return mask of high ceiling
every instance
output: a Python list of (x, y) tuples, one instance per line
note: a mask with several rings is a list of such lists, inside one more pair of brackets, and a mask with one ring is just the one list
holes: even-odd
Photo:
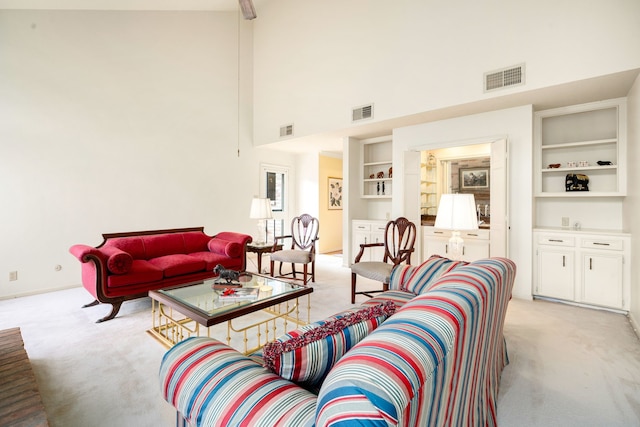
[[(390, 134), (393, 128), (446, 119), (527, 104), (533, 104), (535, 110), (539, 110), (625, 96), (640, 72), (640, 68), (610, 75), (565, 84), (552, 87), (508, 94), (489, 96), (485, 99), (467, 104), (447, 107), (438, 110), (428, 111), (405, 117), (400, 117), (383, 121), (374, 121), (321, 134), (288, 139), (270, 144), (264, 147), (296, 152), (316, 151), (333, 152), (342, 152), (342, 139), (348, 136), (363, 138)], [(0, 0), (0, 9), (82, 10), (182, 10), (205, 11), (234, 11), (239, 10), (238, 0)], [(268, 0), (253, 0), (259, 17), (261, 4)]]
[(219, 11), (233, 11), (238, 9), (238, 0), (0, 0), (0, 9), (32, 9), (55, 10), (196, 10)]

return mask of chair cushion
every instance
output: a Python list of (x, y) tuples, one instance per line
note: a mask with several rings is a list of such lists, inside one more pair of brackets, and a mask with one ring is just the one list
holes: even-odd
[(418, 295), (428, 291), (440, 276), (460, 266), (468, 264), (466, 261), (454, 261), (437, 255), (433, 255), (421, 264), (417, 266), (407, 265), (402, 265), (397, 267), (393, 270), (389, 284), (389, 289), (403, 290)]
[(304, 326), (281, 337), (276, 340), (265, 345), (262, 352), (265, 366), (283, 378), (312, 387), (319, 386), (333, 366), (346, 352), (380, 325), (385, 320), (395, 312), (396, 307), (393, 302), (389, 301), (376, 306), (350, 309), (320, 321)]
[(385, 283), (389, 283), (391, 273), (393, 268), (392, 264), (381, 262), (359, 262), (351, 265), (351, 271), (356, 274), (369, 279)]
[(309, 251), (297, 250), (282, 250), (274, 252), (270, 256), (272, 261), (275, 261), (289, 263), (303, 264), (312, 262), (314, 260), (314, 256)]

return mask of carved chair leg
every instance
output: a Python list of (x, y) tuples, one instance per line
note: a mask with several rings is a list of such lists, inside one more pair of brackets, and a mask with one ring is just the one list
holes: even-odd
[(303, 283), (306, 287), (307, 282), (308, 272), (308, 264), (305, 263), (303, 266)]
[(312, 261), (311, 266), (311, 279), (315, 284), (315, 261)]
[(274, 277), (274, 266), (275, 262), (274, 261), (270, 261), (270, 276), (273, 277)]
[(292, 275), (295, 280), (296, 277), (296, 273), (297, 273), (295, 268), (295, 264), (293, 262), (291, 265), (292, 271)]
[(105, 321), (113, 319), (118, 313), (122, 304), (122, 301), (117, 302), (111, 303), (112, 305), (112, 309), (111, 313), (103, 318), (96, 321), (96, 323), (101, 323)]
[(354, 304), (355, 304), (356, 287), (357, 275), (354, 273), (352, 273), (351, 276), (351, 303)]
[(97, 300), (94, 300), (93, 302), (83, 305), (82, 308), (85, 308), (95, 306), (101, 303)]

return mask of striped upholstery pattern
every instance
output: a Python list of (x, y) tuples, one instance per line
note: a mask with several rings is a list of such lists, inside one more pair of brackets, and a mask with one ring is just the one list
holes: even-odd
[(410, 292), (416, 295), (419, 295), (427, 291), (436, 281), (442, 275), (462, 265), (466, 265), (468, 262), (460, 261), (455, 261), (436, 255), (434, 255), (419, 265), (400, 265), (393, 270), (390, 280), (389, 288)]
[(311, 324), (303, 326), (284, 335), (276, 340), (266, 344), (262, 350), (262, 354), (265, 366), (283, 378), (300, 384), (307, 388), (318, 389), (325, 377), (339, 359), (349, 350), (394, 313), (396, 308), (394, 302), (387, 301), (378, 305), (361, 308), (353, 308)]
[(417, 296), (401, 290), (389, 290), (376, 298), (395, 298), (400, 302), (397, 312), (347, 352), (333, 367), (322, 384), (317, 396), (294, 383), (284, 379), (261, 366), (259, 356), (252, 359), (211, 338), (191, 338), (176, 345), (165, 354), (160, 367), (162, 394), (185, 418), (192, 426), (334, 426), (486, 426), (496, 426), (498, 389), (501, 372), (507, 362), (503, 327), (516, 269), (512, 261), (501, 258), (491, 258), (460, 266), (441, 275), (435, 283), (430, 283), (428, 291)]
[(326, 378), (318, 396), (316, 426), (384, 426), (389, 425), (412, 426), (496, 426), (496, 406), (500, 376), (507, 361), (502, 329), (515, 274), (515, 265), (508, 259), (493, 258), (462, 266), (442, 276), (427, 293), (417, 296), (355, 347), (340, 360)]
[(160, 366), (161, 390), (163, 397), (179, 411), (192, 426), (248, 426), (263, 427), (286, 426), (313, 426), (316, 401), (315, 395), (278, 376), (230, 347), (211, 338), (195, 337), (178, 343), (165, 354)]
[(404, 291), (394, 290), (391, 290), (380, 293), (374, 297), (369, 299), (361, 304), (361, 306), (373, 306), (378, 305), (382, 303), (390, 301), (394, 303), (397, 309), (398, 309), (415, 297), (415, 295), (411, 293)]

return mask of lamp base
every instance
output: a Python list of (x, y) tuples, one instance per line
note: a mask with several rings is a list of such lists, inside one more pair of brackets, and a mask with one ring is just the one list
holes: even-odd
[(456, 260), (461, 260), (464, 253), (464, 240), (460, 236), (460, 231), (452, 231), (452, 235), (449, 241), (449, 247), (450, 255), (451, 259)]
[(255, 244), (260, 245), (266, 244), (266, 223), (263, 219), (259, 220), (258, 221), (257, 227), (258, 231), (256, 238)]

